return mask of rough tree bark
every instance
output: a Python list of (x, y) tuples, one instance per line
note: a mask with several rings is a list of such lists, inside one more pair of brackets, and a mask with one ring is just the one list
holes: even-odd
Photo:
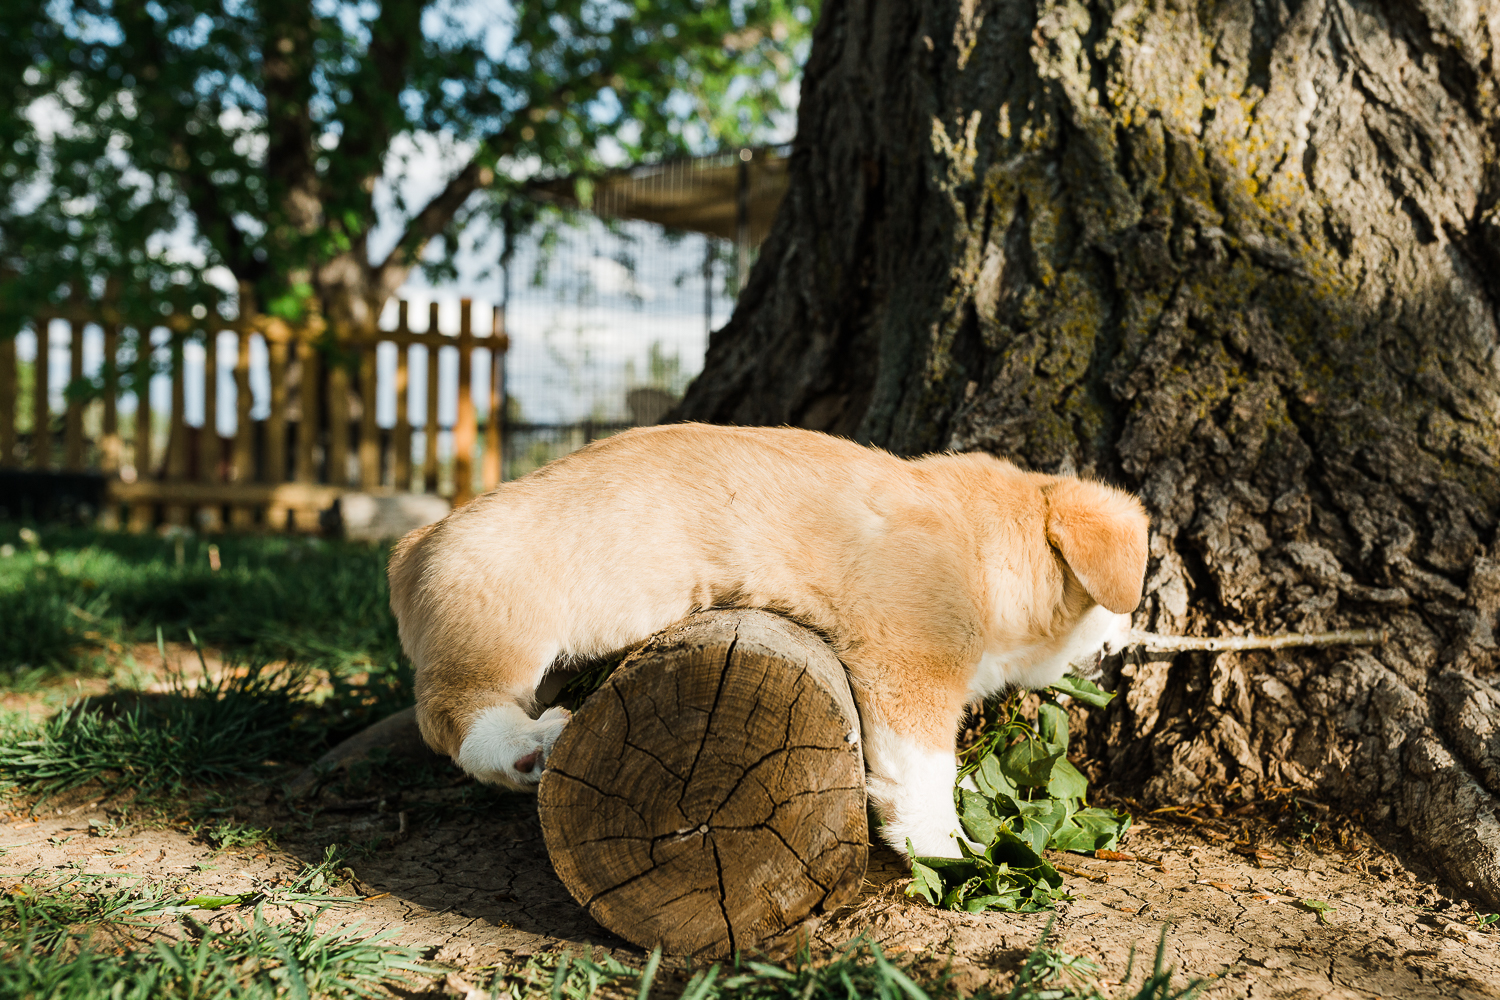
[(748, 424), (787, 423), (835, 431), (906, 453), (946, 448), (991, 450), (1038, 469), (1098, 475), (1140, 491), (1153, 515), (1152, 560), (1137, 626), (1202, 635), (1383, 626), (1393, 638), (1380, 648), (1163, 656), (1115, 667), (1122, 698), (1090, 727), (1091, 752), (1106, 762), (1111, 783), (1166, 802), (1287, 785), (1319, 793), (1400, 829), (1456, 885), (1500, 904), (1500, 660), (1494, 635), (1500, 583), (1495, 537), (1500, 484), (1500, 382), (1496, 354), (1500, 263), (1495, 68), (1500, 12), (1493, 4), (1347, 0), (829, 0), (807, 65), (789, 193), (747, 289), (676, 416)]

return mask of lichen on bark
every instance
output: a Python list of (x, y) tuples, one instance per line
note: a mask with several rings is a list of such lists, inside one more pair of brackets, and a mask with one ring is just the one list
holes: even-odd
[(1138, 626), (1205, 634), (1380, 626), (1392, 637), (1378, 649), (1140, 657), (1115, 666), (1124, 698), (1090, 729), (1090, 746), (1117, 785), (1163, 801), (1288, 785), (1344, 802), (1407, 834), (1460, 885), (1500, 903), (1500, 738), (1495, 619), (1500, 606), (1500, 379), (1496, 314), (1500, 252), (1493, 55), (1500, 15), (1481, 4), (1439, 8), (1417, 2), (1052, 0), (906, 4), (836, 0), (826, 6), (808, 68), (788, 200), (735, 317), (717, 336), (680, 416), (821, 427), (909, 453), (942, 448), (993, 450), (1039, 469), (1103, 476), (1139, 491), (1153, 515), (1150, 568)]

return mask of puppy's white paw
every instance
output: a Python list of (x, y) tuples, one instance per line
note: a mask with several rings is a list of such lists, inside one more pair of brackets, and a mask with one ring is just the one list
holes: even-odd
[(572, 714), (560, 707), (550, 708), (534, 721), (517, 705), (502, 705), (486, 709), (472, 724), (455, 760), (460, 767), (479, 781), (519, 790), (535, 790), (554, 744)]
[(913, 820), (897, 820), (886, 823), (881, 832), (889, 844), (903, 855), (907, 855), (909, 850), (914, 850), (917, 857), (959, 858), (963, 856), (958, 845), (960, 838), (977, 854), (984, 849), (975, 844), (965, 836), (957, 814), (950, 810), (947, 815), (921, 816)]

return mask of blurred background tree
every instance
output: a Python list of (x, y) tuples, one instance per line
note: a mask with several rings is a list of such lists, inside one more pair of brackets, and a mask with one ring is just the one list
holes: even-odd
[(125, 317), (138, 320), (204, 301), (212, 282), (251, 297), (254, 309), (295, 320), (317, 309), (339, 337), (373, 329), (385, 301), (418, 265), (441, 273), (457, 247), (457, 233), (478, 214), (512, 217), (518, 187), (529, 178), (763, 141), (784, 112), (817, 8), (816, 0), (670, 0), (633, 4), (579, 0), (443, 2), (439, 0), (248, 0), (60, 0), (56, 3), (8, 5), (0, 17), (0, 101), (0, 335), (12, 334), (35, 308), (74, 296), (98, 300), (106, 291)]

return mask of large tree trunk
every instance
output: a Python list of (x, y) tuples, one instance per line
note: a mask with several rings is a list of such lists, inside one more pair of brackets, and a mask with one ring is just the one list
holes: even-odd
[(1188, 801), (1238, 782), (1250, 791), (1287, 784), (1323, 794), (1400, 828), (1458, 885), (1500, 904), (1500, 695), (1494, 627), (1500, 599), (1500, 559), (1494, 551), (1500, 480), (1500, 378), (1496, 363), (1500, 252), (1494, 58), (1500, 15), (1486, 3), (1235, 0), (1191, 4), (1098, 0), (829, 0), (807, 66), (789, 194), (734, 318), (712, 341), (704, 374), (691, 388), (678, 416), (750, 424), (790, 423), (843, 433), (906, 453), (945, 448), (991, 450), (1039, 469), (1101, 476), (1140, 491), (1153, 515), (1152, 560), (1137, 626), (1200, 635), (1381, 626), (1392, 638), (1379, 648), (1165, 656), (1119, 667), (1121, 697), (1089, 736), (1113, 783), (1165, 801)]

